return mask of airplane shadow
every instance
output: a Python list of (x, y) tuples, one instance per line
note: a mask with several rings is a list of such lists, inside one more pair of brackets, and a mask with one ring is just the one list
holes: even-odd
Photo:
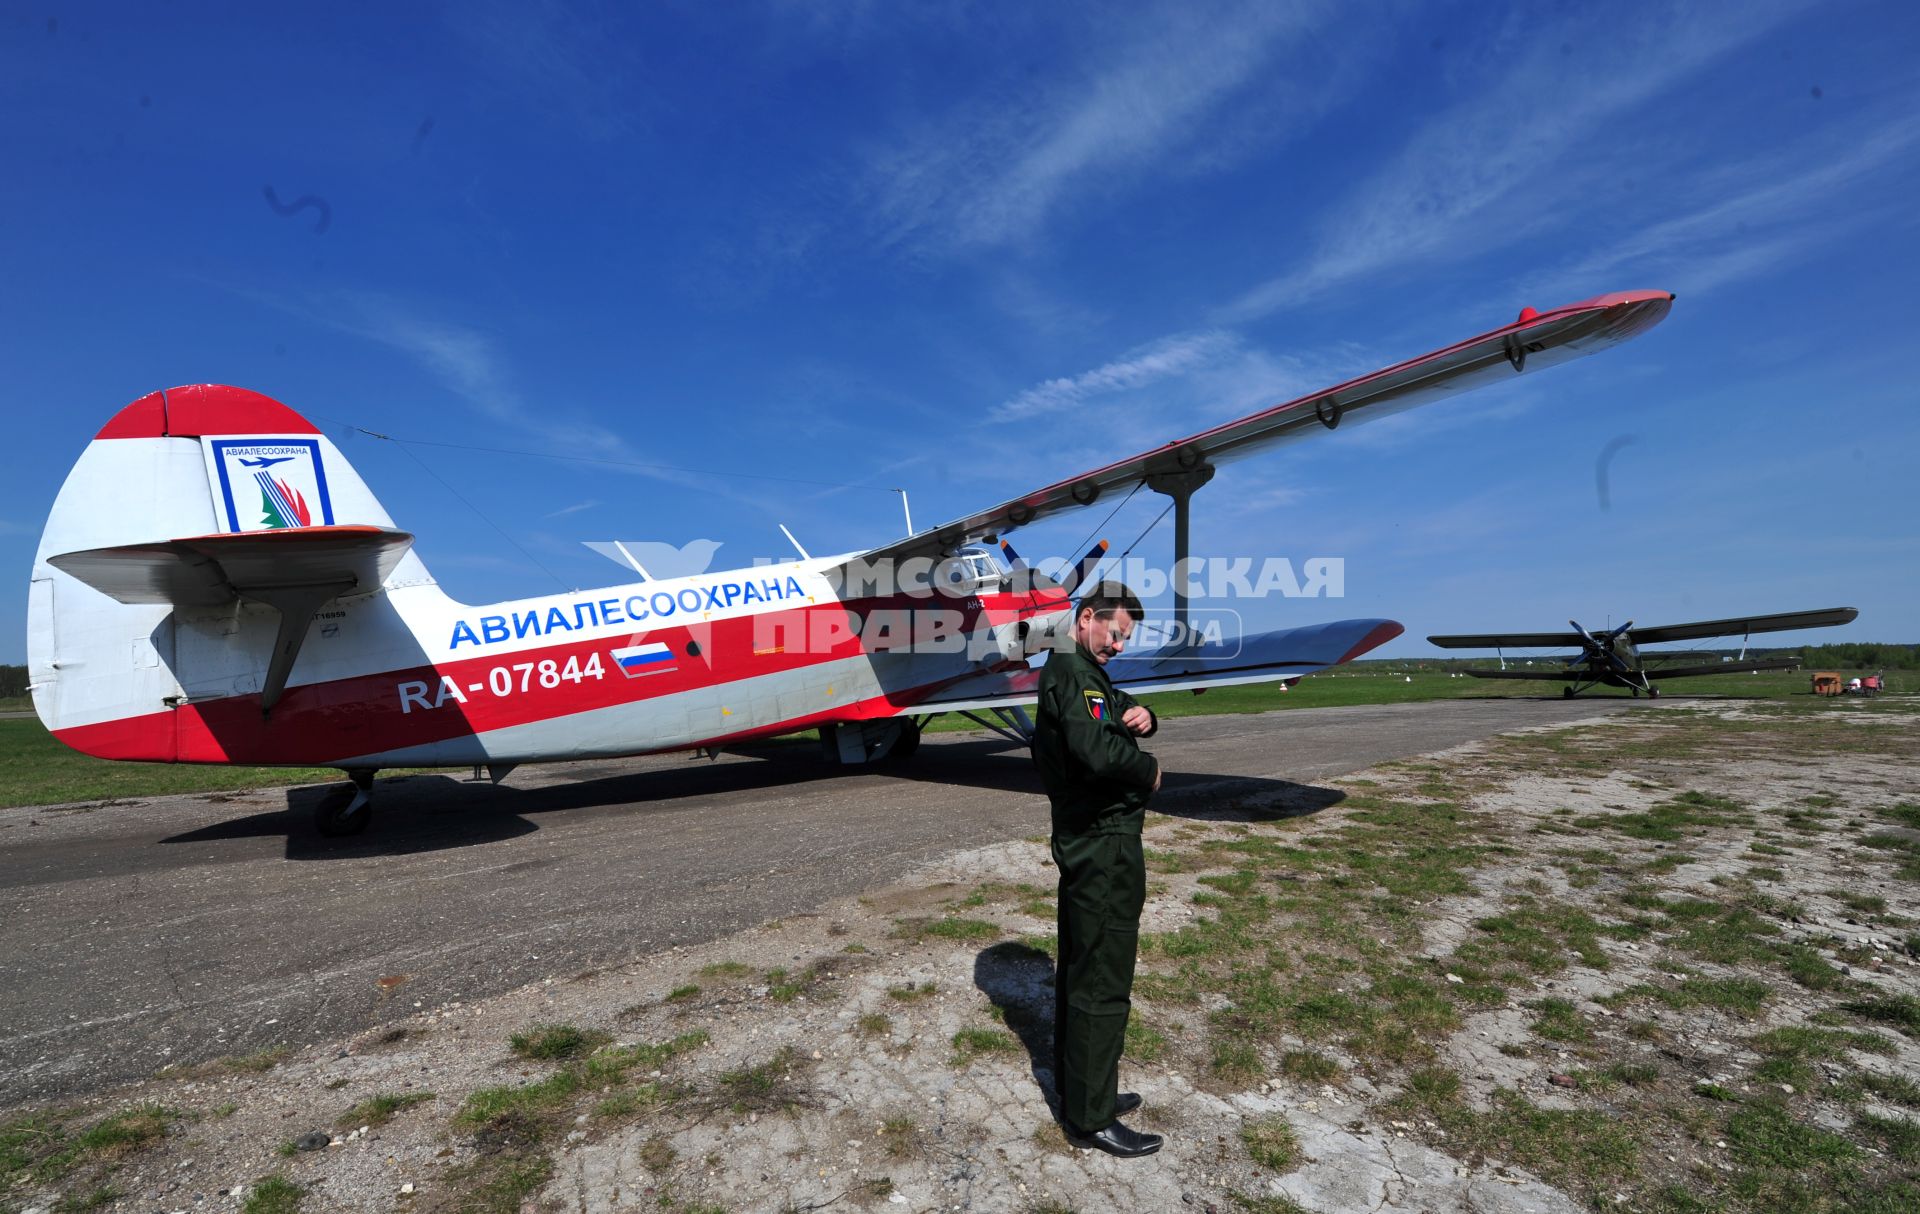
[[(672, 812), (677, 801), (804, 786), (816, 782), (877, 777), (1038, 796), (1044, 792), (1025, 747), (991, 737), (924, 746), (912, 758), (850, 770), (823, 760), (816, 744), (783, 742), (753, 744), (734, 752), (757, 761), (714, 763), (698, 759), (642, 771), (622, 771), (603, 764), (582, 765), (575, 780), (534, 788), (518, 788), (439, 773), (395, 776), (376, 780), (374, 822), (365, 835), (334, 838), (321, 836), (312, 822), (316, 805), (343, 785), (319, 784), (287, 789), (284, 808), (223, 821), (159, 840), (169, 845), (255, 838), (284, 838), (289, 860), (331, 860), (405, 855), (483, 845), (537, 832), (539, 816), (559, 812), (598, 812), (628, 816)], [(1268, 821), (1316, 812), (1341, 800), (1339, 791), (1268, 779), (1221, 777), (1198, 773), (1170, 773), (1152, 808), (1173, 816), (1212, 821)]]

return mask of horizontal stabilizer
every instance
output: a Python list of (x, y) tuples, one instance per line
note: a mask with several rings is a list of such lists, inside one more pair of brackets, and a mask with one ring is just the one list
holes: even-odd
[(314, 615), (337, 597), (377, 591), (408, 551), (414, 538), (410, 533), (371, 525), (333, 525), (205, 535), (156, 543), (86, 550), (47, 557), (48, 563), (104, 594), (126, 604), (171, 604), (177, 607), (219, 607), (243, 598), (273, 607), (280, 617), (261, 692), (262, 714), (270, 713), (285, 687)]
[(169, 604), (179, 607), (217, 606), (288, 586), (334, 586), (334, 596), (376, 591), (414, 542), (411, 533), (360, 524), (205, 535), (162, 542), (81, 551), (50, 556), (47, 563), (124, 604)]

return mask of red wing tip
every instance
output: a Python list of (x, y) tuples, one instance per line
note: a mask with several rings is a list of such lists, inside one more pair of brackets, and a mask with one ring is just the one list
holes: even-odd
[(94, 436), (98, 439), (185, 437), (257, 434), (320, 434), (319, 429), (298, 413), (274, 399), (249, 389), (217, 384), (182, 385), (143, 396), (122, 409)]
[(1380, 622), (1333, 664), (1337, 665), (1349, 662), (1399, 636), (1405, 631), (1404, 625), (1396, 621), (1386, 620)]

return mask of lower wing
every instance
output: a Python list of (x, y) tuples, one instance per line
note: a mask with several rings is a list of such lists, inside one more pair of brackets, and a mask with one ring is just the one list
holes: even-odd
[(1558, 670), (1497, 670), (1469, 669), (1462, 672), (1473, 677), (1481, 678), (1567, 682), (1586, 677), (1578, 668)]
[[(1133, 694), (1292, 680), (1352, 660), (1402, 634), (1404, 626), (1392, 620), (1368, 619), (1332, 622), (1113, 658), (1105, 668), (1115, 685)], [(1040, 671), (1037, 667), (1023, 667), (1008, 671), (984, 672), (948, 686), (904, 708), (909, 712), (977, 710), (1021, 706), (1036, 700)]]

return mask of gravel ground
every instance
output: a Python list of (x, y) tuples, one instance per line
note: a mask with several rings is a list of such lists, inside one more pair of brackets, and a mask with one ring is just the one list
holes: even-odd
[[(77, 1168), (61, 1184), (16, 1189), (12, 1209), (263, 1210), (282, 1178), (301, 1189), (299, 1210), (1045, 1210), (1576, 1211), (1594, 1200), (1482, 1149), (1453, 1154), (1445, 1135), (1390, 1108), (1386, 1074), (1325, 1046), (1344, 1067), (1333, 1083), (1302, 1082), (1277, 1072), (1229, 1083), (1206, 1067), (1209, 1005), (1137, 998), (1136, 1009), (1170, 1041), (1153, 1062), (1127, 1062), (1122, 1079), (1146, 1098), (1132, 1124), (1168, 1135), (1167, 1149), (1148, 1160), (1120, 1161), (1069, 1146), (1050, 1115), (1045, 1023), (1051, 1009), (1049, 863), (1043, 838), (979, 846), (917, 868), (903, 879), (702, 944), (669, 948), (634, 963), (548, 978), (490, 998), (428, 1003), (354, 1038), (177, 1072), (85, 1102), (73, 1124), (150, 1102), (171, 1110), (158, 1140)], [(1643, 813), (1683, 785), (1770, 809), (1837, 794), (1836, 822), (1920, 792), (1910, 749), (1796, 757), (1642, 758), (1607, 771), (1505, 773), (1500, 740), (1445, 750), (1423, 765), (1390, 764), (1310, 790), (1301, 785), (1206, 816), (1150, 817), (1148, 846), (1160, 851), (1280, 828), (1321, 834), (1354, 817), (1339, 797), (1474, 777), (1474, 809), (1511, 823), (1512, 853), (1472, 871), (1471, 888), (1423, 909), (1423, 955), (1446, 958), (1521, 885), (1549, 901), (1588, 897), (1548, 855), (1567, 841), (1553, 826), (1574, 816)], [(1833, 899), (1836, 889), (1882, 900), (1882, 923), (1920, 919), (1920, 898), (1835, 829), (1782, 865), (1777, 893), (1802, 908), (1784, 930), (1887, 996), (1920, 997), (1920, 971), (1897, 931), (1863, 920)], [(1544, 1108), (1594, 1107), (1590, 1096), (1559, 1085), (1574, 1060), (1528, 1036), (1533, 1015), (1518, 998), (1468, 1014), (1436, 1044), (1473, 1108), (1518, 1090)], [(1819, 1000), (1788, 983), (1753, 1021), (1708, 1008), (1659, 1012), (1666, 1051), (1690, 1059), (1700, 1078), (1742, 1088), (1752, 1033), (1805, 1022)], [(618, 1067), (574, 1064), (578, 1083), (541, 1108), (461, 1120), (475, 1093), (547, 1083), (568, 1064), (515, 1052), (511, 1037), (558, 1024), (626, 1050)], [(1606, 969), (1576, 964), (1543, 986), (1601, 1028), (1625, 1013), (1596, 997), (1669, 978), (1676, 963), (1657, 940), (1608, 940)], [(1666, 887), (1706, 892), (1753, 861), (1744, 833), (1692, 839)], [(1199, 872), (1156, 873), (1143, 931), (1167, 933), (1213, 914)], [(1283, 1118), (1292, 1140), (1284, 1168), (1255, 1161), (1246, 1131)], [(1893, 1075), (1920, 1075), (1920, 1044), (1893, 1037), (1890, 1054), (1853, 1060)], [(416, 1098), (383, 1123), (347, 1112), (379, 1096)], [(1667, 1158), (1676, 1167), (1715, 1168), (1711, 1143), (1698, 1143), (1699, 1159)], [(1642, 715), (1580, 729), (1647, 729)]]

